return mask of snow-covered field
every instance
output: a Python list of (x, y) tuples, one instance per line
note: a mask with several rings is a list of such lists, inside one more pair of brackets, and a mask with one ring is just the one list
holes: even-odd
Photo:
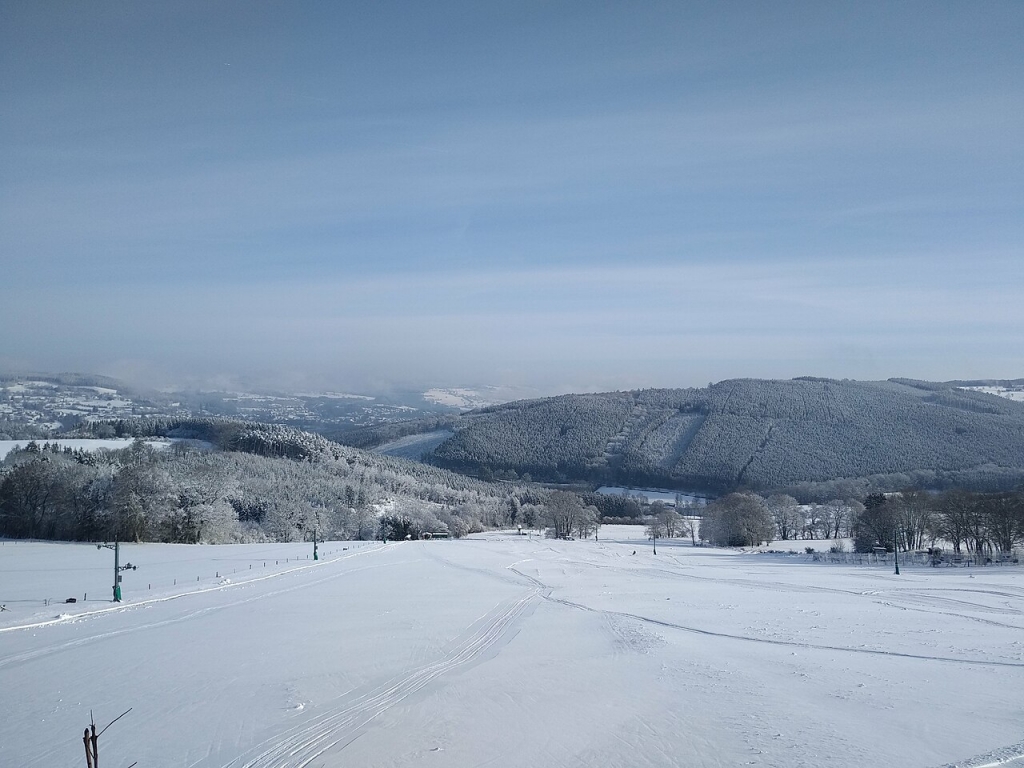
[(677, 497), (684, 503), (704, 504), (708, 502), (705, 497), (697, 496), (664, 489), (635, 489), (618, 486), (602, 486), (597, 489), (597, 493), (609, 496), (620, 496), (627, 495), (635, 497), (643, 497), (649, 504), (659, 500), (669, 506), (675, 506)]
[(373, 448), (374, 453), (415, 460), (420, 460), (425, 453), (434, 449), (454, 434), (452, 430), (437, 430), (435, 431), (405, 436)]
[(435, 388), (425, 391), (422, 397), (429, 402), (464, 410), (469, 410), (496, 404), (476, 390), (464, 388)]
[(1017, 401), (1024, 401), (1024, 389), (1018, 387), (1013, 388), (1002, 386), (967, 386), (960, 389), (977, 391), (998, 396)]
[(486, 386), (446, 388), (432, 388), (423, 393), (424, 400), (436, 404), (460, 409), (464, 411), (496, 405), (512, 401), (533, 398), (538, 396), (538, 392), (531, 389), (512, 385), (488, 385)]
[[(84, 766), (81, 736), (92, 709), (100, 727), (131, 707), (99, 740), (104, 766), (260, 767), (277, 766), (939, 766), (1024, 765), (1024, 570), (906, 568), (898, 578), (888, 568), (818, 564), (801, 555), (745, 554), (661, 540), (655, 556), (640, 527), (604, 527), (598, 541), (550, 541), (534, 536), (486, 534), (459, 541), (324, 544), (315, 563), (308, 544), (225, 546), (125, 545), (121, 558), (139, 566), (123, 576), (125, 604), (109, 604), (113, 553), (85, 544), (3, 542), (0, 550), (0, 692), (0, 766)], [(44, 600), (72, 596), (80, 602), (43, 605)]]

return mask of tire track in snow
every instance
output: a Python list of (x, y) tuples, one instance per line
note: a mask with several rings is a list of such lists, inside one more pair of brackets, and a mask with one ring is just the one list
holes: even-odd
[[(974, 659), (909, 653), (876, 649), (848, 647), (762, 638), (710, 630), (684, 625), (631, 613), (591, 607), (583, 604), (541, 593), (542, 597), (546, 600), (573, 608), (603, 615), (622, 617), (659, 626), (705, 636), (787, 647), (796, 647), (804, 649), (864, 654), (894, 658), (905, 658), (929, 661), (937, 661), (968, 665), (1019, 668), (1024, 670), (1024, 662)], [(525, 575), (510, 566), (515, 572), (540, 584), (540, 582)], [(545, 586), (546, 591), (551, 589)]]
[(629, 613), (595, 608), (571, 601), (547, 596), (547, 600), (586, 611), (629, 618), (643, 622), (702, 635), (765, 644), (806, 649), (853, 653), (933, 661), (939, 661), (970, 665), (1020, 668), (1024, 669), (1024, 662), (973, 659), (909, 653), (876, 649), (846, 647), (763, 638), (720, 632), (682, 625), (666, 621)]
[(265, 741), (251, 751), (259, 751), (255, 756), (242, 756), (227, 764), (224, 768), (304, 768), (330, 750), (340, 745), (341, 750), (361, 735), (360, 730), (370, 724), (373, 720), (440, 676), (472, 661), (500, 640), (539, 594), (536, 590), (491, 612), (481, 619), (468, 638), (437, 661), (394, 678), (348, 703), (339, 705), (301, 725)]
[[(577, 564), (595, 568), (631, 574), (656, 574), (704, 583), (727, 584), (743, 588), (813, 594), (835, 594), (865, 598), (880, 605), (900, 610), (907, 610), (952, 617), (1010, 629), (1023, 629), (1018, 625), (970, 615), (962, 611), (954, 613), (938, 610), (938, 606), (946, 602), (951, 607), (1006, 616), (1022, 616), (1024, 612), (1021, 608), (990, 606), (986, 604), (919, 593), (941, 591), (952, 591), (968, 594), (987, 594), (1021, 600), (1024, 595), (989, 590), (947, 589), (920, 587), (892, 588), (885, 590), (852, 590), (812, 585), (738, 578), (722, 578), (675, 571), (655, 566), (637, 568), (625, 568), (617, 565), (578, 560)], [(907, 604), (901, 604), (898, 600), (905, 600)]]
[(455, 562), (441, 555), (436, 546), (425, 546), (421, 544), (421, 552), (428, 558), (443, 566), (486, 577), (519, 587), (523, 587), (521, 580), (505, 576), (502, 571), (480, 567), (475, 567)]
[(903, 611), (913, 611), (933, 615), (945, 616), (957, 619), (965, 620), (997, 627), (1005, 629), (1015, 629), (1020, 630), (1024, 628), (1016, 624), (1012, 624), (970, 615), (962, 612), (952, 612), (939, 610), (935, 608), (918, 607), (885, 600), (877, 600), (878, 604), (890, 608)]

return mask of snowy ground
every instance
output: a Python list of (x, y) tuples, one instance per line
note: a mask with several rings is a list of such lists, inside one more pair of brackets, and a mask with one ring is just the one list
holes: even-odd
[(1024, 389), (1017, 387), (1013, 388), (1002, 386), (970, 386), (961, 388), (967, 390), (972, 390), (995, 395), (1018, 401), (1024, 401)]
[[(123, 576), (125, 604), (109, 604), (113, 553), (88, 545), (3, 542), (0, 550), (0, 674), (0, 766), (83, 766), (81, 736), (92, 708), (100, 727), (131, 707), (132, 711), (99, 739), (104, 766), (260, 767), (277, 766), (941, 766), (1024, 765), (1024, 570), (906, 568), (899, 578), (888, 568), (818, 564), (801, 555), (744, 554), (660, 540), (655, 557), (640, 527), (604, 527), (599, 541), (550, 541), (533, 536), (487, 534), (460, 541), (325, 544), (315, 564), (308, 544), (228, 546), (125, 545), (121, 558), (139, 566)], [(80, 603), (43, 605), (44, 600), (75, 595)]]
[(841, 552), (853, 552), (853, 540), (849, 538), (841, 538), (839, 539), (801, 539), (777, 540), (750, 548), (750, 551), (765, 552), (789, 552), (804, 553), (809, 548), (819, 553), (827, 553), (833, 547), (839, 547)]
[(522, 400), (539, 397), (540, 393), (533, 389), (512, 385), (486, 385), (484, 386), (449, 388), (432, 388), (423, 393), (423, 399), (429, 402), (460, 409), (464, 411), (496, 405), (516, 400)]
[(404, 458), (416, 461), (421, 460), (424, 454), (434, 449), (454, 434), (452, 430), (439, 430), (407, 436), (388, 442), (372, 449), (374, 453)]
[(423, 393), (424, 399), (429, 402), (464, 410), (470, 410), (498, 404), (504, 400), (490, 396), (490, 393), (476, 389), (462, 388), (432, 388)]
[(618, 486), (602, 486), (597, 489), (597, 493), (609, 496), (620, 496), (627, 495), (635, 497), (643, 497), (649, 504), (659, 500), (669, 506), (674, 506), (676, 501), (677, 497), (684, 503), (707, 504), (707, 498), (674, 491), (661, 489), (635, 489)]

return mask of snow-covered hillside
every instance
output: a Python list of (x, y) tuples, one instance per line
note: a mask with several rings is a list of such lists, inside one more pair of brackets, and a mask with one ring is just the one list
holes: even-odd
[[(457, 541), (325, 544), (316, 563), (309, 544), (223, 546), (125, 545), (121, 557), (139, 567), (124, 575), (125, 604), (110, 604), (113, 553), (88, 544), (2, 542), (0, 554), (0, 684), (4, 704), (0, 727), (0, 766), (83, 766), (81, 737), (91, 709), (101, 727), (129, 708), (133, 710), (99, 739), (105, 766), (269, 767), (274, 766), (867, 766), (1024, 765), (1024, 572), (1019, 568), (908, 568), (897, 578), (887, 566), (841, 566), (810, 562), (806, 556), (744, 554), (661, 540), (654, 556), (639, 527), (608, 527), (596, 543), (491, 533)], [(73, 597), (80, 602), (43, 605), (46, 599)]]

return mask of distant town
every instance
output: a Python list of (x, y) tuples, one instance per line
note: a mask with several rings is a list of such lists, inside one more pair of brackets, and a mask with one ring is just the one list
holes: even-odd
[(143, 417), (219, 416), (263, 423), (284, 424), (319, 431), (340, 433), (350, 428), (437, 414), (455, 413), (495, 402), (471, 389), (434, 389), (423, 392), (403, 392), (384, 396), (335, 392), (306, 392), (291, 394), (275, 394), (232, 391), (140, 391), (107, 377), (68, 374), (31, 376), (0, 376), (0, 439), (44, 438), (71, 431), (88, 423)]

